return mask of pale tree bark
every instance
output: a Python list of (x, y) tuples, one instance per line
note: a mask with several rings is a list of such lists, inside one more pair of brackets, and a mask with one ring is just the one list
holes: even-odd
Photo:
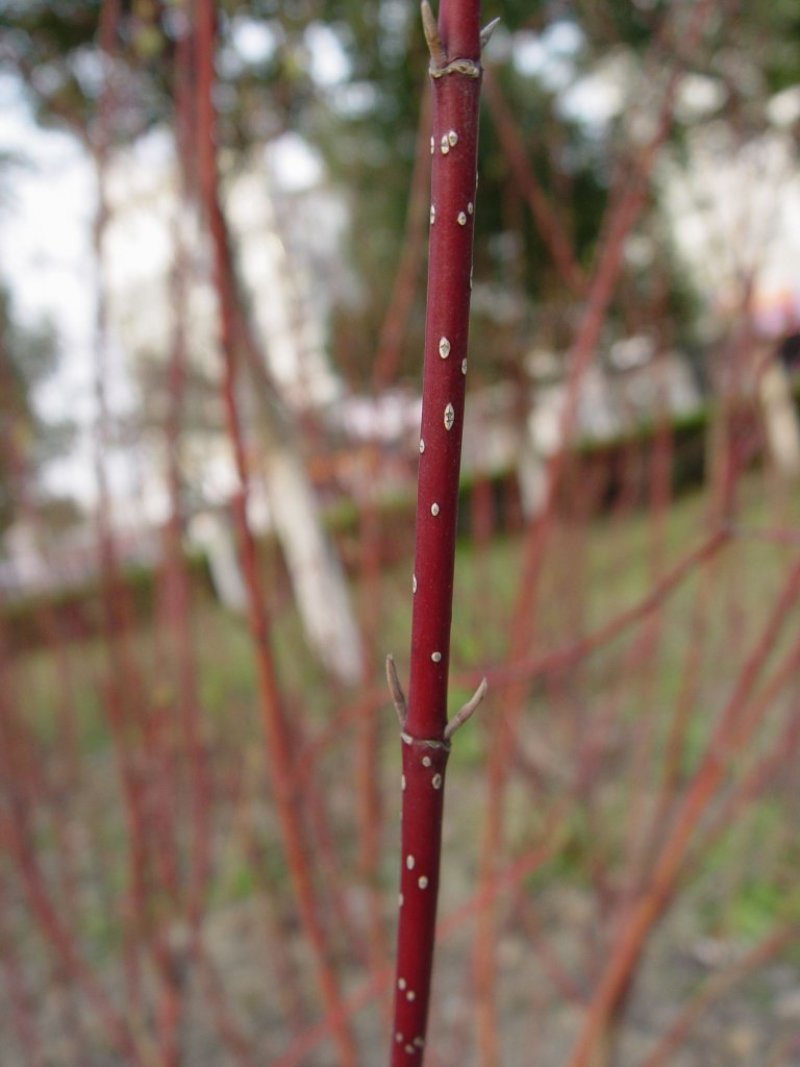
[(325, 667), (342, 681), (349, 684), (358, 683), (361, 668), (360, 638), (340, 562), (320, 520), (316, 501), (298, 452), (284, 447), (267, 452), (265, 465), (268, 491), (277, 534), (282, 545), (296, 600), (308, 635)]
[(758, 389), (770, 457), (778, 473), (787, 479), (796, 480), (800, 474), (800, 426), (789, 379), (786, 370), (778, 360), (771, 360), (760, 376)]
[(343, 568), (325, 528), (313, 486), (310, 481), (291, 416), (271, 386), (268, 371), (254, 334), (240, 316), (239, 325), (243, 347), (247, 356), (247, 377), (253, 383), (252, 396), (257, 403), (258, 429), (264, 448), (262, 463), (271, 517), (281, 546), (297, 604), (309, 642), (326, 669), (343, 683), (354, 686), (360, 680), (362, 663), (361, 637), (347, 587)]
[(257, 428), (264, 450), (262, 468), (264, 472), (271, 517), (285, 559), (300, 616), (312, 649), (328, 671), (340, 681), (351, 686), (359, 681), (361, 666), (361, 637), (342, 568), (325, 527), (316, 496), (307, 471), (294, 418), (277, 391), (266, 354), (255, 331), (237, 283), (230, 227), (216, 180), (204, 189), (206, 214), (219, 271), (230, 300), (236, 345), (241, 353), (239, 385), (247, 388), (247, 395), (255, 405)]

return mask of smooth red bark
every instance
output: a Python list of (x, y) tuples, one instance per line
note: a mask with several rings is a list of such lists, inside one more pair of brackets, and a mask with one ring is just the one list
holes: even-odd
[(422, 1063), (429, 1004), (439, 878), (444, 779), (450, 742), (445, 738), (457, 507), (466, 374), (476, 184), (480, 46), (479, 5), (475, 0), (443, 0), (439, 16), (440, 56), (432, 46), (432, 182), (426, 332), (418, 491), (409, 708), (403, 731), (403, 813), (401, 886), (392, 1064)]

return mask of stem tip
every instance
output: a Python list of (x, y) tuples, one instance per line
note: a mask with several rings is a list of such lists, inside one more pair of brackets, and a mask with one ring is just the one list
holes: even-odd
[(454, 717), (447, 725), (444, 732), (444, 739), (449, 741), (456, 732), (472, 715), (485, 696), (488, 690), (488, 683), (485, 676), (480, 683), (472, 697), (462, 707)]
[(407, 704), (403, 689), (399, 679), (393, 657), (390, 653), (386, 658), (386, 675), (389, 688), (397, 715), (400, 723), (401, 730), (404, 730), (407, 717)]

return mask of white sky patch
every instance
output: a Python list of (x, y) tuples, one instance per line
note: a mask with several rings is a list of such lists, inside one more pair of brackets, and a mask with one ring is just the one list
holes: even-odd
[(81, 398), (91, 381), (91, 360), (86, 345), (94, 314), (94, 278), (87, 278), (86, 265), (90, 255), (90, 238), (95, 189), (91, 167), (76, 142), (62, 132), (34, 130), (25, 102), (14, 84), (5, 79), (0, 82), (0, 144), (3, 150), (19, 155), (27, 164), (20, 168), (12, 167), (3, 178), (5, 202), (0, 209), (0, 273), (13, 292), (15, 313), (29, 325), (48, 317), (57, 328), (61, 352), (60, 367), (53, 380), (41, 391), (43, 414), (63, 414), (65, 406), (78, 415), (86, 408)]
[(513, 59), (514, 65), (519, 73), (525, 76), (532, 76), (539, 77), (546, 66), (550, 58), (539, 35), (532, 33), (519, 33), (517, 37), (513, 51)]
[(601, 78), (591, 76), (583, 79), (567, 92), (563, 100), (561, 110), (565, 117), (579, 121), (589, 127), (605, 126), (622, 111), (623, 98), (619, 87), (611, 85)]
[(780, 128), (790, 127), (800, 119), (800, 86), (791, 86), (772, 97), (767, 106), (767, 114), (771, 122), (776, 126)]
[(564, 89), (570, 82), (574, 75), (572, 63), (548, 51), (541, 37), (528, 33), (516, 36), (521, 39), (515, 40), (512, 52), (512, 61), (518, 73), (526, 77), (534, 77), (544, 85), (548, 90), (556, 92)]
[(631, 57), (623, 52), (611, 54), (590, 73), (582, 77), (564, 92), (559, 103), (559, 109), (562, 115), (589, 128), (606, 126), (622, 113), (628, 102), (633, 80), (633, 72), (631, 68)]
[(349, 63), (345, 52), (335, 32), (328, 27), (321, 24), (312, 24), (303, 36), (310, 55), (310, 73), (314, 82), (323, 88), (333, 88), (340, 84), (347, 78), (349, 71)]
[[(97, 188), (92, 165), (77, 141), (65, 133), (36, 127), (23, 94), (14, 79), (0, 77), (0, 151), (19, 156), (24, 166), (9, 166), (0, 176), (0, 276), (10, 286), (18, 319), (31, 325), (48, 318), (56, 329), (60, 363), (53, 377), (37, 391), (36, 404), (44, 418), (61, 419), (66, 415), (77, 422), (80, 432), (72, 453), (49, 466), (43, 477), (46, 486), (73, 494), (87, 506), (95, 501), (92, 429), (96, 408), (94, 389), (94, 336), (97, 292), (92, 237)], [(166, 216), (162, 193), (174, 166), (174, 148), (169, 131), (157, 130), (132, 143), (108, 169), (109, 191), (114, 210), (107, 234), (107, 278), (111, 291), (146, 291), (149, 282), (163, 272), (171, 257), (170, 218)], [(287, 133), (270, 144), (266, 156), (278, 187), (290, 193), (303, 193), (321, 184), (325, 171), (319, 154), (296, 133)], [(112, 340), (108, 357), (108, 390), (110, 411), (118, 416), (130, 411), (135, 395), (125, 352)], [(106, 457), (114, 496), (130, 496), (140, 460), (134, 452)], [(336, 53), (329, 50), (324, 35), (314, 45), (333, 78)], [(243, 51), (254, 58), (260, 46), (246, 31)], [(139, 312), (146, 318), (158, 314), (158, 308), (145, 301)]]
[(686, 123), (695, 122), (709, 117), (723, 105), (727, 97), (727, 92), (721, 80), (697, 74), (685, 74), (679, 86), (675, 108), (675, 114), (678, 121)]
[(375, 105), (378, 95), (374, 85), (367, 81), (341, 84), (331, 96), (333, 105), (339, 113), (352, 117), (356, 117), (368, 113)]
[(544, 35), (548, 48), (557, 54), (575, 56), (583, 45), (584, 38), (580, 29), (574, 22), (560, 21), (551, 25), (547, 30)]
[(230, 31), (231, 43), (241, 59), (248, 65), (258, 65), (267, 62), (272, 56), (276, 50), (277, 46), (275, 35), (269, 27), (263, 23), (244, 17), (240, 17), (233, 20)]
[(383, 30), (396, 35), (403, 35), (409, 25), (410, 17), (418, 17), (418, 11), (404, 0), (385, 0), (379, 6), (378, 17)]
[(125, 149), (113, 160), (108, 172), (108, 182), (111, 216), (106, 235), (106, 257), (107, 283), (111, 292), (138, 287), (167, 270), (173, 255), (172, 225), (173, 221), (170, 208), (163, 196), (165, 186), (174, 181), (175, 159), (172, 137), (164, 129), (152, 131)]
[[(96, 310), (96, 281), (91, 244), (93, 215), (96, 202), (96, 187), (92, 166), (76, 140), (61, 132), (35, 127), (26, 102), (14, 81), (0, 78), (0, 149), (18, 155), (27, 165), (11, 168), (3, 178), (3, 201), (0, 205), (0, 275), (13, 294), (14, 312), (23, 323), (34, 325), (46, 319), (55, 326), (59, 359), (55, 374), (37, 390), (35, 401), (43, 419), (71, 418), (82, 432), (73, 455), (51, 465), (44, 482), (62, 492), (71, 492), (87, 504), (94, 498), (95, 483), (87, 435), (95, 413), (93, 335)], [(118, 410), (129, 402), (130, 392), (118, 352), (111, 352), (109, 372), (109, 404)]]
[(777, 331), (786, 327), (782, 317), (789, 307), (796, 325), (796, 308), (800, 287), (800, 180), (797, 175), (792, 140), (777, 133), (767, 133), (747, 145), (738, 144), (725, 125), (719, 122), (693, 134), (688, 141), (689, 166), (665, 160), (660, 170), (664, 212), (670, 220), (676, 245), (710, 308), (740, 314), (743, 277), (754, 275), (756, 320), (765, 327), (764, 315), (776, 316)]
[(324, 167), (320, 156), (298, 133), (288, 132), (271, 141), (265, 151), (268, 164), (279, 187), (288, 192), (298, 192), (306, 190), (320, 183), (324, 174)]
[(535, 77), (551, 92), (562, 92), (575, 77), (574, 61), (583, 41), (579, 28), (572, 23), (562, 21), (554, 24), (541, 34), (525, 31), (515, 34), (513, 40), (512, 61), (519, 74), (528, 77)]

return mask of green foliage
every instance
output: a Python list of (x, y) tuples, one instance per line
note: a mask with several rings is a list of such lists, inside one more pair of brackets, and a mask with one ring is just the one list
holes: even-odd
[(751, 877), (737, 892), (727, 908), (727, 916), (730, 932), (735, 936), (751, 941), (756, 941), (765, 936), (775, 927), (776, 920), (782, 917), (788, 920), (800, 921), (800, 894), (796, 889), (755, 877)]

